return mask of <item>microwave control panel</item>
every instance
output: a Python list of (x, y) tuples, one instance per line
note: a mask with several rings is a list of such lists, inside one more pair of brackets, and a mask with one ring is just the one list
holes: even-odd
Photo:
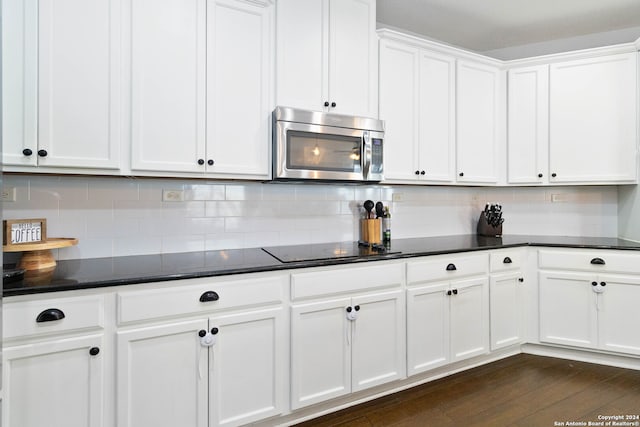
[(383, 150), (382, 141), (384, 141), (380, 138), (373, 138), (372, 141), (372, 164), (382, 164), (383, 154)]
[(372, 154), (371, 167), (373, 173), (382, 173), (383, 155), (383, 138), (372, 138)]

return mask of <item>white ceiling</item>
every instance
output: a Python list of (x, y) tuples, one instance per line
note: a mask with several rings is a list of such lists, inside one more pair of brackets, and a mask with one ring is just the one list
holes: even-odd
[[(491, 51), (554, 40), (574, 38), (595, 33), (611, 33), (630, 40), (616, 40), (616, 42), (631, 41), (640, 36), (640, 0), (377, 0), (377, 19), (380, 26), (388, 26), (405, 30), (468, 49), (480, 52)], [(589, 43), (598, 45), (592, 36)]]

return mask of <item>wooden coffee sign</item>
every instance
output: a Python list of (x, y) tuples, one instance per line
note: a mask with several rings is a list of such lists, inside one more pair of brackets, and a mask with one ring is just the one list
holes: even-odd
[(44, 242), (46, 241), (46, 219), (15, 219), (13, 220), (7, 220), (3, 221), (4, 225), (3, 241), (3, 245), (9, 248), (31, 243)]

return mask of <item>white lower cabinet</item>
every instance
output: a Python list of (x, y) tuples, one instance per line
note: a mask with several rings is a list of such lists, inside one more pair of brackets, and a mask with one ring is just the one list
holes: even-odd
[(489, 306), (488, 259), (486, 254), (430, 256), (420, 261), (409, 262), (407, 266), (407, 347), (408, 375), (414, 375), (450, 363), (487, 353), (489, 349)]
[(47, 297), (35, 296), (31, 299), (21, 299), (5, 298), (2, 309), (3, 325), (2, 377), (3, 385), (2, 408), (2, 425), (17, 427), (102, 427), (104, 422), (105, 393), (104, 389), (106, 360), (110, 360), (110, 349), (105, 347), (104, 297), (100, 296)]
[(242, 425), (283, 413), (286, 402), (286, 337), (282, 301), (287, 275), (270, 276), (252, 275), (222, 281), (195, 279), (174, 287), (167, 288), (124, 291), (118, 295), (120, 328), (117, 332), (117, 366), (116, 407), (118, 427), (230, 426)]
[(295, 409), (399, 379), (404, 378), (404, 298), (401, 289), (385, 292), (293, 305), (291, 311), (292, 322), (291, 407)]
[(408, 376), (438, 367), (448, 363), (449, 359), (450, 338), (449, 299), (446, 294), (449, 287), (447, 282), (407, 290), (407, 346)]
[(521, 271), (514, 271), (490, 276), (490, 302), (491, 312), (490, 316), (491, 346), (492, 351), (515, 344), (521, 343), (524, 338), (524, 321), (523, 316), (524, 312), (523, 297), (523, 279)]
[[(117, 402), (119, 426), (236, 426), (279, 414), (282, 410), (283, 351), (282, 320), (282, 308), (268, 309), (205, 319), (182, 321), (161, 325), (134, 329), (118, 333), (118, 373)], [(200, 341), (203, 337), (213, 340), (210, 347)]]
[(203, 427), (207, 426), (208, 407), (207, 402), (207, 359), (208, 349), (200, 345), (199, 330), (208, 330), (208, 323), (206, 319), (197, 320), (177, 322), (163, 325), (139, 328), (117, 334), (117, 414), (118, 426), (125, 427), (145, 426), (166, 427), (179, 425)]
[(462, 360), (489, 352), (489, 321), (488, 281), (485, 277), (451, 283), (450, 308), (450, 328), (451, 362)]
[(3, 350), (3, 378), (2, 425), (18, 427), (96, 427), (103, 426), (104, 397), (103, 382), (104, 373), (103, 362), (103, 334), (94, 334), (85, 336), (43, 341), (36, 341), (14, 346), (6, 346)]
[(285, 386), (285, 356), (283, 311), (281, 307), (274, 308), (210, 318), (209, 323), (214, 332), (218, 330), (215, 344), (210, 348), (209, 361), (209, 378), (210, 426), (232, 426), (241, 425), (283, 413), (285, 402), (283, 390)]
[(640, 325), (640, 313), (637, 309), (637, 302), (640, 297), (640, 269), (639, 256), (633, 251), (559, 250), (539, 250), (538, 259), (540, 269), (539, 280), (540, 341), (556, 344), (640, 355), (640, 336), (634, 332), (634, 325)]
[(491, 347), (492, 351), (524, 342), (525, 308), (524, 300), (525, 282), (523, 271), (523, 260), (525, 256), (525, 252), (519, 249), (493, 250), (490, 255), (490, 269), (491, 273), (489, 286), (490, 302), (490, 325)]
[(640, 354), (640, 335), (628, 332), (630, 325), (640, 325), (640, 313), (636, 307), (640, 292), (640, 278), (630, 276), (600, 275), (585, 273), (551, 272), (541, 272), (539, 284), (540, 300), (540, 341), (558, 344), (633, 354)]
[(407, 290), (407, 313), (408, 375), (417, 374), (450, 363), (483, 354), (489, 352), (488, 305), (488, 281), (485, 276), (457, 281), (431, 284)]

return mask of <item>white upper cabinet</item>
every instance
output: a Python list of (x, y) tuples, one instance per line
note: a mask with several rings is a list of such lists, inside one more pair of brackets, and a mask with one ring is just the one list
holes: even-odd
[(380, 43), (380, 118), (385, 121), (385, 180), (418, 183), (429, 183), (434, 182), (445, 183), (454, 181), (455, 153), (455, 61), (453, 57), (415, 48), (401, 43), (383, 39)]
[(380, 45), (380, 68), (379, 72), (380, 80), (380, 104), (379, 109), (380, 117), (385, 123), (384, 158), (384, 174), (385, 180), (404, 180), (418, 183), (420, 163), (419, 159), (418, 118), (419, 113), (418, 96), (418, 71), (419, 50), (393, 41), (381, 40)]
[(377, 99), (378, 75), (375, 1), (371, 0), (279, 0), (277, 7), (277, 59), (276, 96), (277, 104), (316, 111), (329, 111), (337, 113), (377, 117)]
[(499, 175), (501, 140), (500, 126), (502, 122), (500, 113), (502, 100), (501, 95), (501, 83), (502, 75), (499, 69), (490, 65), (463, 60), (457, 60), (457, 115), (456, 119), (457, 129), (457, 181), (461, 183), (494, 184), (498, 183)]
[(216, 174), (254, 176), (268, 176), (269, 170), (271, 102), (273, 51), (274, 9), (270, 1), (258, 2), (231, 0), (216, 0), (207, 4), (207, 132), (206, 140), (207, 172)]
[(62, 168), (81, 169), (118, 169), (121, 131), (120, 92), (121, 79), (120, 60), (120, 26), (121, 0), (101, 0), (89, 2), (81, 0), (29, 0), (25, 1), (3, 0), (3, 114), (4, 164), (12, 166), (32, 166)]
[(625, 182), (634, 182), (637, 178), (637, 53), (632, 52), (564, 62), (550, 65), (550, 122), (549, 126), (551, 183)]
[[(37, 162), (37, 112), (37, 0), (2, 0), (2, 140), (3, 166), (14, 165), (35, 166)], [(32, 151), (32, 156), (27, 156), (22, 152), (27, 149)]]
[(271, 105), (273, 34), (273, 5), (269, 2), (251, 2), (239, 0), (187, 0), (131, 0), (132, 96), (132, 169), (142, 171), (196, 173), (216, 177), (266, 178), (269, 173), (269, 125)]
[(199, 165), (197, 161), (205, 158), (205, 94), (206, 0), (130, 0), (131, 32), (132, 169), (179, 172), (204, 172), (204, 165)]
[(507, 179), (509, 184), (540, 184), (548, 182), (548, 124), (549, 118), (548, 89), (549, 65), (544, 65), (516, 68), (508, 70), (508, 102), (507, 167)]

